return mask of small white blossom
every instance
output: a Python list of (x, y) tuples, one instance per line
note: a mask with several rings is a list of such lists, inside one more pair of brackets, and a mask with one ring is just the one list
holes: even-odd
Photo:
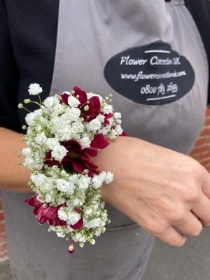
[(77, 233), (73, 236), (73, 240), (76, 242), (78, 242), (82, 236), (81, 233)]
[(59, 104), (60, 103), (58, 99), (59, 98), (57, 98), (54, 96), (49, 96), (51, 97), (47, 97), (43, 103), (43, 105), (49, 109), (50, 109), (54, 108), (52, 107)]
[(32, 182), (38, 187), (39, 187), (43, 186), (46, 182), (47, 181), (47, 177), (43, 174), (37, 174), (39, 175), (32, 174), (30, 178), (31, 178)]
[(102, 124), (104, 122), (105, 116), (101, 114), (100, 113), (97, 117), (97, 118)]
[(109, 132), (109, 138), (111, 139), (115, 139), (117, 135), (116, 131), (113, 129)]
[(80, 143), (82, 147), (82, 149), (90, 147), (91, 140), (90, 139), (88, 136), (84, 136), (86, 137), (82, 137), (80, 140)]
[(67, 180), (61, 179), (57, 179), (56, 183), (57, 189), (63, 192), (67, 192), (69, 188), (69, 182), (65, 181)]
[(81, 218), (81, 215), (78, 213), (74, 211), (71, 211), (71, 209), (68, 213), (68, 223), (72, 225), (76, 224)]
[(98, 175), (94, 175), (92, 179), (92, 183), (94, 188), (96, 189), (101, 187), (105, 178), (106, 174), (105, 172), (102, 172)]
[(79, 180), (78, 184), (80, 189), (80, 190), (85, 191), (86, 191), (89, 186), (91, 179), (90, 177), (86, 176), (82, 176)]
[(47, 193), (45, 197), (46, 202), (49, 203), (56, 201), (55, 200), (55, 199), (51, 194)]
[(59, 197), (57, 200), (57, 204), (60, 205), (65, 203), (66, 201), (67, 200), (63, 197)]
[(30, 84), (29, 89), (28, 91), (30, 95), (37, 95), (43, 91), (39, 84), (35, 83), (34, 84)]
[(65, 237), (65, 233), (61, 232), (56, 232), (57, 236), (61, 238), (64, 238)]
[(101, 122), (97, 119), (93, 119), (93, 120), (89, 122), (86, 126), (89, 131), (96, 131), (100, 129), (101, 127)]
[(46, 147), (47, 145), (48, 149), (52, 150), (57, 146), (59, 145), (59, 141), (57, 139), (53, 138), (48, 138), (46, 142)]
[(120, 119), (121, 117), (121, 113), (117, 112), (114, 113), (114, 118), (116, 119)]
[(68, 217), (68, 209), (65, 207), (61, 207), (58, 211), (58, 216), (60, 220), (67, 221)]
[(57, 140), (63, 142), (61, 141), (66, 141), (70, 139), (71, 137), (71, 126), (67, 124), (65, 127), (60, 128), (55, 132), (55, 136)]
[(34, 119), (35, 115), (34, 112), (31, 112), (27, 114), (25, 118), (26, 123), (30, 126), (34, 125), (35, 124)]
[(123, 132), (123, 131), (120, 125), (117, 125), (115, 128), (115, 130), (117, 134), (117, 135), (121, 135)]
[(52, 152), (52, 157), (56, 160), (60, 162), (62, 161), (62, 160), (66, 155), (68, 151), (64, 146), (60, 145), (57, 146), (56, 145)]
[(61, 104), (56, 104), (58, 105), (54, 105), (53, 110), (53, 116), (57, 116), (65, 112), (65, 107)]
[(81, 121), (77, 121), (73, 123), (71, 129), (71, 134), (74, 134), (83, 133), (84, 129), (84, 126)]
[(114, 177), (112, 173), (111, 172), (107, 172), (105, 178), (105, 183), (108, 184), (112, 182)]
[(79, 107), (77, 106), (81, 103), (80, 102), (77, 98), (73, 96), (69, 96), (68, 101), (69, 106), (72, 107)]
[(76, 197), (73, 201), (73, 206), (76, 207), (81, 205), (81, 201), (77, 198)]
[(46, 136), (44, 132), (41, 132), (41, 133), (37, 135), (34, 139), (37, 144), (42, 145), (47, 141), (47, 140)]
[(21, 152), (21, 153), (27, 157), (30, 157), (32, 154), (31, 148), (29, 147), (25, 147), (27, 148), (23, 148)]
[(68, 108), (66, 111), (67, 117), (68, 115), (69, 120), (73, 122), (73, 121), (77, 121), (79, 118), (81, 113), (80, 109), (76, 108)]
[(105, 104), (103, 107), (103, 112), (106, 114), (112, 113), (113, 111), (113, 106), (108, 104)]

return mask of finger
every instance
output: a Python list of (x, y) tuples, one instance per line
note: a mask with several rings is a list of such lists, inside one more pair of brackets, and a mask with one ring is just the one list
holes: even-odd
[[(168, 244), (172, 246), (174, 246), (178, 247), (183, 246), (186, 242), (187, 241), (186, 236), (179, 232), (170, 225), (168, 221), (158, 213), (156, 212), (145, 204), (138, 200), (134, 200), (132, 204), (133, 210), (134, 211), (133, 220), (151, 234), (157, 237)], [(128, 198), (129, 200), (129, 195)]]
[(184, 217), (184, 220), (180, 221), (174, 223), (174, 226), (180, 230), (184, 235), (193, 236), (198, 236), (201, 232), (203, 228), (201, 221), (191, 212), (187, 213), (186, 213)]
[(194, 204), (191, 210), (198, 218), (201, 222), (204, 227), (209, 227), (210, 225), (210, 201), (207, 196), (203, 195), (202, 195), (198, 203)]
[(177, 230), (170, 226), (162, 233), (155, 234), (156, 237), (160, 239), (164, 242), (172, 246), (179, 247), (180, 247), (186, 244), (187, 240), (186, 236), (185, 236), (177, 231)]

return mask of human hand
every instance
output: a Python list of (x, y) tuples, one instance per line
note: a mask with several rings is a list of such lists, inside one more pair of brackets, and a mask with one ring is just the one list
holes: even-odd
[(111, 142), (107, 148), (99, 152), (94, 161), (99, 167), (100, 170), (110, 171), (114, 174), (114, 178), (113, 182), (102, 187), (102, 194), (103, 200), (110, 204), (131, 218), (144, 229), (170, 245), (175, 246), (183, 246), (186, 242), (186, 236), (198, 236), (204, 227), (210, 226), (210, 174), (196, 161), (188, 156), (167, 149), (135, 138), (127, 137), (118, 137), (117, 142)]

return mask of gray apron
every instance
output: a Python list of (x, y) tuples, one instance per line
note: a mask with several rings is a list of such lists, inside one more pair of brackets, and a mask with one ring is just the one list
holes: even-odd
[[(177, 151), (183, 153), (188, 154), (198, 136), (204, 121), (207, 96), (207, 61), (199, 33), (192, 19), (183, 2), (175, 0), (169, 3), (162, 0), (119, 0), (91, 0), (87, 1), (79, 0), (60, 0), (56, 55), (52, 85), (50, 94), (60, 93), (65, 90), (70, 90), (76, 85), (88, 92), (94, 92), (103, 95), (113, 94), (113, 102), (115, 110), (122, 113), (123, 127), (128, 134)], [(52, 233), (47, 233), (47, 226), (39, 226), (30, 209), (23, 202), (29, 195), (17, 194), (11, 194), (3, 192), (4, 207), (9, 245), (10, 260), (15, 279), (22, 280), (65, 280), (69, 279), (78, 280), (88, 279), (95, 280), (139, 280), (144, 270), (154, 242), (154, 238), (137, 225), (130, 219), (110, 206), (106, 205), (111, 221), (106, 233), (97, 238), (94, 246), (86, 244), (83, 249), (77, 248), (72, 256), (67, 254), (68, 242)], [(119, 85), (116, 81), (121, 77), (123, 85), (130, 83), (133, 94), (136, 95), (136, 88), (135, 77), (129, 75), (129, 71), (133, 71), (135, 65), (139, 65), (139, 79), (143, 81), (148, 78), (144, 87), (139, 80), (139, 100), (122, 93), (121, 89), (115, 90)], [(189, 88), (182, 97), (176, 95), (178, 88), (180, 95)], [(158, 73), (154, 74), (155, 69), (162, 73), (161, 80)], [(146, 78), (142, 75), (147, 72), (150, 76)], [(172, 61), (165, 55), (172, 55)], [(141, 57), (131, 57), (139, 53)], [(171, 77), (177, 76), (177, 82)], [(154, 69), (153, 64), (160, 65)], [(14, 208), (19, 210), (14, 214)], [(115, 77), (117, 70), (120, 74)], [(177, 64), (181, 69), (176, 68)]]

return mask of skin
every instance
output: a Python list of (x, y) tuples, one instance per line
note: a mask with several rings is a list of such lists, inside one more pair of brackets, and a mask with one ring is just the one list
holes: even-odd
[[(110, 204), (131, 218), (144, 229), (170, 245), (175, 246), (181, 246), (185, 244), (188, 236), (198, 236), (204, 227), (210, 226), (210, 175), (199, 163), (190, 157), (150, 143), (135, 138), (127, 137), (118, 137), (117, 142), (110, 142), (110, 144), (106, 149), (99, 151), (98, 156), (92, 160), (98, 165), (100, 170), (110, 171), (114, 174), (114, 178), (113, 182), (107, 185), (103, 185), (101, 189), (103, 200)], [(0, 166), (0, 188), (16, 192), (31, 192), (27, 184), (30, 177), (30, 172), (22, 166), (17, 165), (18, 158), (16, 156), (25, 144), (21, 141), (22, 135), (4, 128), (0, 128), (1, 157)]]

